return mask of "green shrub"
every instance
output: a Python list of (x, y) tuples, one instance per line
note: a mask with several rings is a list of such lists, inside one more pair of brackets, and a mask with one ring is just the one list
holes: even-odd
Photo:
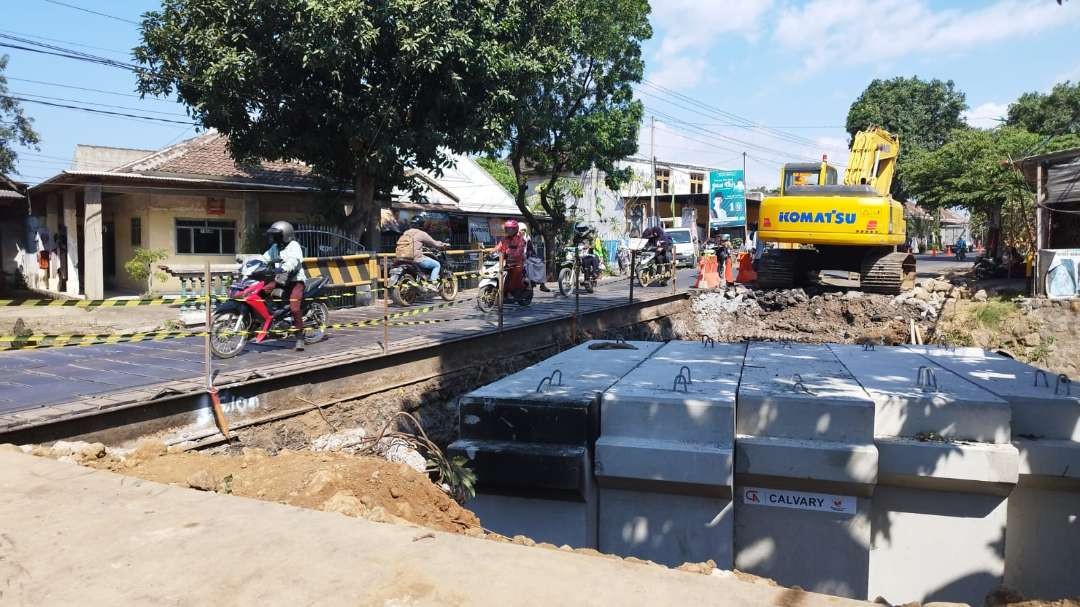
[(150, 295), (153, 291), (153, 282), (155, 278), (161, 283), (169, 278), (164, 272), (154, 271), (153, 265), (168, 258), (166, 250), (136, 248), (132, 259), (124, 263), (124, 269), (133, 280), (146, 282), (147, 287), (146, 294)]

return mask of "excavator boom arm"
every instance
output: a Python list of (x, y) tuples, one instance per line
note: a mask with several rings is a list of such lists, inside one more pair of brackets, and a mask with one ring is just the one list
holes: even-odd
[(853, 142), (844, 176), (844, 185), (869, 184), (881, 195), (885, 196), (889, 194), (894, 176), (896, 163), (899, 153), (899, 138), (877, 126), (857, 133)]

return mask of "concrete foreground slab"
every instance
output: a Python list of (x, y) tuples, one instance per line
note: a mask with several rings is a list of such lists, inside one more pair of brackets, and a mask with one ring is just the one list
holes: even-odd
[(0, 452), (0, 605), (391, 605), (680, 605), (842, 607), (867, 604), (849, 600), (565, 552), (505, 544), (408, 527), (376, 523), (335, 514), (157, 484), (17, 453)]

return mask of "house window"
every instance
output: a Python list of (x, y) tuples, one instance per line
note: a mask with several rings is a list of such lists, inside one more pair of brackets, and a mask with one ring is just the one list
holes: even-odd
[(236, 254), (236, 226), (235, 221), (189, 220), (176, 219), (176, 254)]
[(702, 194), (704, 191), (704, 173), (690, 173), (690, 194)]
[(141, 221), (141, 217), (132, 217), (130, 227), (130, 241), (132, 247), (142, 247)]
[(670, 182), (670, 169), (656, 169), (655, 175), (656, 177), (656, 190), (665, 194), (670, 192), (669, 186)]

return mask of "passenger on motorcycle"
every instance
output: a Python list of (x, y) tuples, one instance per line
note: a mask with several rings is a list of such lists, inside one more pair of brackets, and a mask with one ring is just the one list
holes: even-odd
[(294, 238), (294, 230), (292, 225), (285, 221), (279, 221), (272, 224), (266, 233), (271, 245), (261, 258), (278, 269), (273, 283), (267, 283), (266, 293), (280, 299), (287, 297), (293, 323), (293, 327), (296, 333), (295, 350), (304, 351), (303, 331), (304, 327), (301, 306), (305, 288), (306, 277), (302, 266), (303, 252), (302, 247)]
[(506, 292), (512, 292), (523, 288), (524, 263), (526, 258), (532, 254), (530, 241), (526, 240), (519, 230), (519, 225), (516, 220), (510, 219), (503, 224), (505, 235), (495, 247), (495, 251), (505, 256), (505, 266), (507, 273), (507, 279)]
[(414, 216), (410, 221), (410, 227), (398, 239), (395, 250), (395, 257), (399, 260), (414, 262), (421, 270), (429, 273), (430, 285), (438, 285), (441, 267), (440, 262), (424, 254), (423, 245), (439, 249), (445, 249), (449, 247), (449, 243), (436, 240), (421, 228), (427, 223), (428, 215), (423, 212)]
[(671, 263), (670, 252), (672, 245), (672, 241), (661, 226), (653, 226), (646, 229), (642, 234), (642, 238), (648, 239), (645, 245), (645, 250), (652, 249), (656, 251), (656, 262), (658, 266), (663, 266)]

